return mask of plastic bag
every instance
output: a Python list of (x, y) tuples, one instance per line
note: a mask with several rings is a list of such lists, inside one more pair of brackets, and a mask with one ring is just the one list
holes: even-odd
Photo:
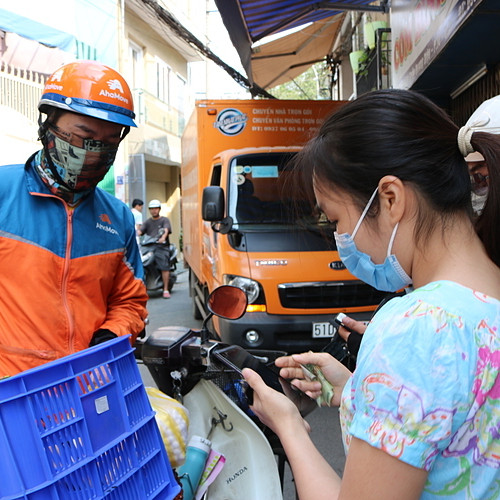
[(150, 402), (153, 409), (156, 413), (155, 417), (172, 467), (176, 468), (183, 464), (185, 460), (186, 450), (188, 439), (189, 413), (187, 409), (175, 399), (170, 397), (158, 389), (151, 387), (146, 387), (146, 391)]

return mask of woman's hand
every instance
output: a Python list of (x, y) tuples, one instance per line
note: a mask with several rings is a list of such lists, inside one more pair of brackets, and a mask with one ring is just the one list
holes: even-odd
[(275, 362), (276, 366), (281, 367), (280, 374), (284, 379), (292, 379), (292, 384), (315, 400), (321, 395), (321, 384), (316, 380), (310, 380), (306, 378), (301, 365), (313, 364), (320, 368), (324, 376), (330, 383), (333, 387), (335, 393), (329, 405), (336, 406), (340, 405), (340, 398), (344, 385), (352, 374), (344, 365), (327, 353), (320, 353), (306, 352), (308, 353), (298, 354), (277, 358)]
[[(343, 316), (342, 322), (350, 329), (360, 334), (364, 334), (367, 327), (367, 323), (360, 321), (355, 320), (347, 316)], [(338, 330), (340, 337), (346, 342), (351, 332), (344, 327), (340, 326)]]
[(251, 407), (252, 411), (256, 414), (262, 423), (268, 427), (279, 436), (281, 431), (293, 432), (298, 427), (302, 430), (305, 428), (309, 433), (310, 429), (309, 424), (303, 419), (294, 403), (283, 394), (276, 391), (267, 385), (257, 373), (249, 368), (244, 368), (242, 373), (246, 381), (253, 391), (253, 403)]

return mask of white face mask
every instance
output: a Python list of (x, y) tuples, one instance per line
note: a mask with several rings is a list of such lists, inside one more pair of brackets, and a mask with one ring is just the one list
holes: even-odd
[(472, 203), (473, 211), (475, 215), (480, 215), (482, 212), (484, 208), (487, 199), (488, 193), (488, 189), (487, 186), (482, 194), (477, 194), (474, 192), (472, 193), (471, 198)]

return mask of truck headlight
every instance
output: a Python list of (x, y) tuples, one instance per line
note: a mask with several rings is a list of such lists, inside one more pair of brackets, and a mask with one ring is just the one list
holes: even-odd
[(224, 275), (224, 284), (235, 286), (241, 289), (246, 293), (249, 305), (251, 304), (257, 299), (259, 295), (260, 289), (258, 282), (248, 278), (238, 276), (228, 275)]

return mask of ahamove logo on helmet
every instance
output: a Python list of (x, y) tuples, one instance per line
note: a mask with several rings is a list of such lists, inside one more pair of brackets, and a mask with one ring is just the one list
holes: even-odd
[(120, 81), (117, 79), (112, 79), (108, 81), (107, 84), (109, 86), (110, 90), (119, 90), (120, 93), (123, 93), (124, 91)]
[(61, 82), (62, 73), (62, 69), (60, 69), (53, 74), (49, 80), (50, 83), (47, 82), (45, 89), (46, 90), (56, 90), (60, 91), (64, 89), (62, 85), (58, 85), (54, 82)]
[(61, 85), (57, 85), (53, 83), (49, 84), (47, 84), (45, 88), (47, 90), (56, 90), (61, 91), (63, 90), (63, 86)]
[(116, 79), (107, 80), (107, 84), (110, 90), (115, 90), (119, 92), (111, 92), (107, 90), (101, 90), (99, 94), (106, 97), (117, 99), (127, 104), (128, 104), (129, 100), (121, 94), (124, 92), (120, 81)]
[(60, 69), (53, 73), (52, 78), (51, 76), (50, 81), (56, 81), (60, 82), (62, 77), (63, 69), (64, 68), (60, 68)]

